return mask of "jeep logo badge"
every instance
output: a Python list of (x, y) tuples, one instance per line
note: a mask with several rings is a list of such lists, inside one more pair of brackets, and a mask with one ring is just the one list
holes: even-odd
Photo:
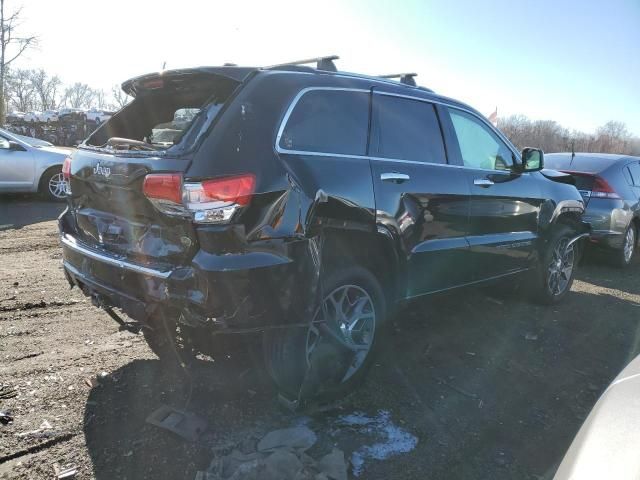
[(94, 176), (95, 175), (101, 175), (107, 178), (110, 176), (111, 172), (109, 167), (105, 167), (101, 166), (99, 162), (98, 162), (96, 166), (93, 169)]

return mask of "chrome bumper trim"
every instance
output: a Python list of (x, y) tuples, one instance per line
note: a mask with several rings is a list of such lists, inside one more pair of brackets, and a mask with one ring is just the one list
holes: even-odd
[(66, 235), (61, 235), (61, 243), (65, 246), (74, 251), (104, 263), (124, 269), (145, 275), (164, 279), (168, 278), (172, 272), (170, 271), (165, 272), (118, 259), (96, 251), (85, 247), (77, 243), (75, 239)]

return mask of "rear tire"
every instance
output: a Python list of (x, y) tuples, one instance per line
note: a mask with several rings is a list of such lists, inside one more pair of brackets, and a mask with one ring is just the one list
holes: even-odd
[(632, 262), (636, 249), (638, 240), (638, 230), (632, 221), (623, 235), (623, 245), (621, 249), (618, 249), (613, 252), (613, 261), (614, 265), (620, 268), (627, 268)]
[[(282, 394), (291, 401), (306, 400), (313, 398), (327, 400), (344, 396), (363, 380), (374, 356), (374, 352), (387, 311), (386, 301), (380, 282), (371, 272), (359, 266), (347, 266), (331, 272), (322, 280), (323, 302), (317, 306), (314, 323), (308, 327), (297, 327), (281, 330), (268, 330), (263, 337), (265, 358), (267, 370)], [(336, 340), (323, 326), (332, 327), (333, 335), (338, 335), (341, 341)], [(341, 345), (342, 341), (355, 350), (351, 350)]]
[(577, 242), (567, 248), (566, 246), (571, 239), (575, 237), (575, 233), (569, 226), (560, 224), (556, 226), (550, 237), (545, 250), (542, 254), (539, 267), (532, 277), (532, 292), (536, 301), (540, 303), (549, 305), (561, 302), (570, 290), (574, 279), (574, 274), (579, 258), (579, 250)]

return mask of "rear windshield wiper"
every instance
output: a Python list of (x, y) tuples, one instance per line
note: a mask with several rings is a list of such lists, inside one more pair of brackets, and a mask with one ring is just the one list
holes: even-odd
[(125, 146), (129, 150), (133, 149), (148, 150), (155, 151), (159, 149), (152, 144), (143, 141), (132, 139), (117, 137), (112, 137), (107, 140), (106, 146), (112, 147), (116, 149), (124, 149)]

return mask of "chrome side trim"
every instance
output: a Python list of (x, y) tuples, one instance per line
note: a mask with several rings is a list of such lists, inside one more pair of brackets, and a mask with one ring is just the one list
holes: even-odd
[(74, 251), (104, 263), (145, 275), (165, 279), (171, 275), (171, 271), (164, 272), (115, 258), (85, 247), (76, 242), (76, 240), (64, 234), (61, 238), (61, 243), (65, 246)]
[(586, 237), (590, 236), (590, 234), (588, 233), (585, 233), (581, 234), (569, 241), (566, 247), (567, 248), (579, 240)]
[[(290, 116), (293, 110), (303, 95), (311, 91), (321, 90), (324, 91), (350, 91), (362, 93), (370, 93), (370, 90), (364, 89), (336, 87), (308, 87), (299, 91), (289, 105), (281, 122), (276, 136), (275, 145), (275, 152), (282, 154), (287, 154), (326, 157), (341, 158), (350, 158), (392, 162), (399, 163), (426, 165), (432, 165), (481, 171), (503, 173), (510, 173), (506, 170), (484, 169), (469, 167), (462, 165), (442, 164), (390, 158), (377, 157), (366, 155), (343, 154), (311, 151), (292, 150), (281, 147), (280, 142), (283, 133)], [(428, 99), (415, 96), (373, 90), (373, 94), (403, 98), (441, 105), (468, 113), (481, 121), (504, 142), (511, 152), (521, 161), (520, 155), (514, 148), (510, 141), (498, 130), (485, 119), (476, 113), (468, 109), (458, 106), (432, 99)], [(531, 172), (524, 172), (521, 174), (528, 174)]]

